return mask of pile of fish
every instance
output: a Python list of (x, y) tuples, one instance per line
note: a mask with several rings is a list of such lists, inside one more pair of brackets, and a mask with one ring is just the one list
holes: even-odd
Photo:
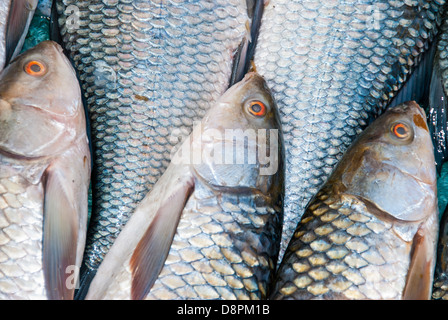
[(443, 0), (341, 0), (329, 1), (307, 0), (202, 0), (184, 1), (162, 0), (9, 0), (0, 5), (0, 119), (0, 299), (448, 299), (448, 213), (439, 218), (437, 178), (446, 156), (448, 78), (447, 73), (448, 4)]

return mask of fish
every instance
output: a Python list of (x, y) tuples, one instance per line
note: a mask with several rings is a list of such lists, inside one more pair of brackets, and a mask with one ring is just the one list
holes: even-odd
[(280, 260), (308, 203), (325, 182), (344, 152), (363, 129), (388, 108), (389, 104), (403, 86), (411, 80), (411, 76), (433, 43), (441, 22), (441, 16), (446, 1), (338, 0), (327, 2), (315, 0), (271, 0), (265, 5), (255, 52), (254, 63), (258, 71), (265, 79), (272, 90), (280, 111), (284, 133), (286, 156), (286, 183), (284, 227)]
[(389, 109), (362, 132), (348, 149), (326, 182), (311, 201), (296, 229), (277, 272), (271, 299), (275, 300), (292, 299), (304, 300), (313, 299), (391, 299), (430, 299), (434, 272), (438, 227), (437, 178), (433, 147), (424, 111), (414, 100)]
[(89, 0), (80, 2), (75, 0), (56, 0), (57, 24), (62, 44), (78, 72), (88, 109), (92, 136), (93, 161), (92, 188), (92, 211), (78, 297), (84, 296), (91, 280), (105, 255), (138, 204), (151, 189), (168, 166), (172, 149), (192, 131), (194, 121), (199, 121), (210, 107), (228, 88), (233, 59), (241, 43), (250, 41), (248, 9), (245, 0), (213, 1)]
[(0, 4), (0, 71), (16, 56), (20, 53), (33, 16), (37, 6), (38, 0), (3, 0)]
[(437, 260), (436, 264), (434, 280), (433, 284), (432, 297), (433, 300), (448, 300), (448, 206), (443, 213), (442, 218), (440, 222), (440, 227), (438, 240), (437, 253)]
[(135, 299), (170, 299), (224, 299), (266, 299), (268, 287), (275, 269), (280, 244), (283, 190), (283, 146), (280, 123), (275, 103), (263, 78), (255, 72), (249, 72), (242, 80), (233, 86), (213, 105), (173, 156), (169, 166), (152, 190), (141, 202), (120, 234), (100, 266), (90, 286), (86, 299)]
[(0, 300), (31, 299), (69, 300), (73, 299), (84, 250), (87, 228), (87, 193), (90, 180), (90, 154), (86, 131), (86, 124), (80, 89), (74, 70), (57, 42), (45, 41), (15, 58), (0, 74)]

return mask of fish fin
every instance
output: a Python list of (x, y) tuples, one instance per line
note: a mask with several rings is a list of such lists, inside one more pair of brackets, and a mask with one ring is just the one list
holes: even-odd
[(429, 100), (428, 126), (434, 146), (434, 154), (438, 173), (441, 173), (442, 166), (448, 154), (446, 136), (448, 134), (447, 119), (447, 95), (443, 86), (441, 71), (437, 65), (435, 64), (431, 80)]
[(96, 274), (97, 270), (91, 269), (85, 264), (84, 263), (81, 267), (80, 274), (80, 279), (79, 286), (75, 291), (74, 296), (74, 300), (84, 300), (87, 294), (90, 287), (90, 285)]
[(78, 215), (72, 194), (67, 188), (71, 183), (59, 166), (51, 165), (46, 171), (44, 207), (43, 248), (43, 269), (48, 298), (52, 300), (61, 299), (65, 300), (69, 299), (73, 299), (74, 289), (68, 288), (66, 281), (69, 275), (66, 271), (68, 267), (76, 265), (77, 244), (79, 223)]
[(11, 2), (11, 6), (8, 18), (6, 34), (5, 44), (5, 65), (6, 65), (19, 54), (22, 48), (38, 2), (38, 0), (17, 0)]
[(177, 227), (179, 220), (185, 205), (194, 188), (194, 181), (191, 179), (186, 181), (162, 203), (151, 223), (136, 247), (130, 261), (130, 266), (132, 273), (131, 298), (134, 300), (141, 300), (148, 294), (152, 286), (156, 280), (164, 265), (170, 249)]
[(250, 39), (249, 38), (249, 32), (243, 39), (237, 49), (233, 59), (233, 63), (231, 75), (229, 82), (229, 88), (233, 86), (237, 82), (241, 81), (245, 74), (245, 70), (244, 70), (246, 62), (248, 51)]
[(252, 65), (252, 63), (254, 56), (262, 17), (264, 9), (264, 4), (263, 0), (247, 1), (248, 9), (248, 15), (251, 19), (251, 23), (247, 27), (247, 33), (240, 44), (234, 57), (231, 77), (229, 83), (229, 87), (242, 80)]
[(411, 252), (411, 260), (403, 293), (403, 300), (428, 300), (430, 297), (432, 284), (433, 254), (428, 254), (431, 249), (431, 240), (425, 234), (427, 235), (426, 228), (420, 227), (414, 237)]
[(60, 32), (60, 30), (58, 22), (58, 15), (56, 1), (53, 1), (51, 9), (50, 22), (50, 40), (57, 42), (62, 47), (64, 48), (64, 53), (66, 53), (65, 50)]

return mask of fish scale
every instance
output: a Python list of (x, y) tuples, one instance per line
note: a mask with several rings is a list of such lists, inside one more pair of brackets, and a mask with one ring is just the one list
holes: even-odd
[[(272, 276), (278, 250), (275, 239), (280, 223), (279, 206), (263, 196), (230, 194), (224, 194), (218, 201), (214, 191), (199, 181), (195, 182), (195, 191), (186, 204), (164, 267), (146, 299), (160, 299), (164, 300), (181, 299), (256, 299), (266, 298), (266, 292)], [(130, 286), (131, 270), (126, 268), (115, 279), (103, 299), (128, 299), (130, 287), (124, 288), (123, 284)], [(250, 205), (257, 202), (256, 206)]]
[[(396, 299), (401, 297), (408, 269), (411, 245), (404, 246), (401, 238), (394, 234), (392, 230), (393, 224), (377, 218), (367, 210), (364, 204), (355, 197), (350, 195), (336, 196), (322, 190), (317, 194), (296, 230), (288, 250), (284, 257), (285, 262), (279, 270), (279, 278), (276, 283), (274, 299), (280, 299), (292, 296), (296, 291), (301, 293), (294, 295), (294, 299), (311, 299), (315, 298), (326, 299)], [(283, 270), (290, 270), (289, 274), (282, 278)], [(387, 243), (387, 246), (379, 246), (378, 243)], [(371, 287), (374, 282), (376, 287)], [(290, 258), (294, 254), (296, 258)], [(294, 273), (295, 277), (289, 275)]]
[(270, 0), (264, 11), (254, 62), (259, 73), (264, 76), (272, 90), (280, 110), (285, 140), (286, 156), (286, 181), (284, 233), (282, 243), (281, 257), (298, 221), (310, 199), (324, 182), (353, 139), (366, 125), (370, 118), (378, 116), (386, 107), (419, 62), (436, 34), (444, 1), (376, 1), (354, 0), (327, 1), (307, 0), (300, 1)]
[(0, 73), (0, 299), (47, 299), (56, 300), (73, 298), (77, 276), (74, 271), (81, 266), (86, 236), (88, 205), (87, 193), (90, 180), (90, 155), (80, 91), (74, 70), (58, 44), (51, 41), (44, 41), (18, 56)]
[(194, 122), (202, 117), (211, 104), (227, 89), (231, 71), (233, 55), (246, 33), (247, 13), (246, 2), (241, 0), (223, 1), (169, 1), (93, 0), (87, 1), (57, 0), (59, 23), (64, 44), (78, 70), (87, 101), (92, 129), (94, 156), (93, 212), (85, 258), (88, 269), (96, 269), (103, 257), (138, 203), (164, 171), (169, 162), (171, 149), (179, 142), (180, 138), (188, 135)]
[(0, 165), (0, 299), (4, 300), (15, 299), (47, 299), (42, 266), (42, 227), (43, 223), (42, 208), (43, 189), (42, 182), (38, 179), (33, 178), (32, 172), (43, 172), (48, 164), (38, 164), (29, 168), (25, 166), (8, 164), (2, 159), (4, 163)]
[(434, 276), (437, 236), (439, 224), (438, 219), (436, 172), (433, 147), (424, 111), (414, 102), (406, 102), (388, 110), (365, 129), (356, 139), (346, 152), (324, 185), (310, 202), (289, 243), (273, 284), (271, 299), (329, 299), (373, 299), (426, 300), (430, 298)]
[[(275, 103), (265, 82), (256, 72), (249, 72), (243, 79), (229, 88), (211, 108), (177, 152), (167, 169), (150, 192), (140, 203), (99, 267), (85, 297), (89, 300), (108, 299), (262, 299), (267, 297), (269, 284), (275, 270), (278, 253), (282, 219), (283, 167), (282, 139), (279, 135), (279, 120)], [(259, 155), (251, 159), (235, 159), (234, 154)], [(222, 158), (216, 152), (211, 155), (210, 151), (223, 149)], [(263, 158), (269, 148), (270, 159)], [(268, 166), (264, 163), (268, 159), (269, 172), (264, 170)], [(269, 129), (269, 138), (263, 136)], [(201, 162), (195, 157), (202, 154)], [(258, 130), (258, 137), (251, 134)]]

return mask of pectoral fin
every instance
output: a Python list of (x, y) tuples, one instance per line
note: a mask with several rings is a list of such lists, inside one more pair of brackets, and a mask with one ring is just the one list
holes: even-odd
[(131, 298), (134, 300), (141, 300), (147, 295), (156, 280), (164, 265), (170, 249), (177, 227), (181, 214), (188, 199), (194, 188), (194, 183), (192, 179), (181, 184), (161, 205), (154, 218), (138, 244), (130, 260), (130, 264), (132, 275)]
[(66, 188), (66, 180), (62, 173), (56, 168), (48, 168), (45, 187), (44, 220), (43, 253), (43, 265), (45, 282), (49, 299), (72, 299), (73, 295), (73, 290), (67, 289), (66, 282), (67, 275), (66, 272), (67, 267), (75, 265), (76, 255), (76, 242), (78, 236), (77, 213), (73, 204), (70, 200), (70, 196)]
[(24, 43), (25, 39), (27, 33), (36, 8), (37, 6), (38, 0), (17, 0), (12, 2), (8, 18), (6, 36), (6, 58), (5, 65), (7, 65), (13, 58), (19, 54)]
[(69, 153), (53, 162), (47, 169), (44, 176), (44, 193), (43, 240), (43, 269), (45, 285), (47, 292), (47, 297), (52, 300), (60, 300), (73, 299), (79, 268), (82, 258), (86, 235), (88, 206), (87, 201), (87, 195), (90, 176), (89, 157), (86, 146), (83, 154), (76, 151)]
[(425, 227), (421, 227), (414, 237), (411, 255), (411, 261), (403, 294), (403, 300), (428, 300), (430, 297), (432, 284), (434, 261), (434, 243), (429, 235), (430, 231)]

